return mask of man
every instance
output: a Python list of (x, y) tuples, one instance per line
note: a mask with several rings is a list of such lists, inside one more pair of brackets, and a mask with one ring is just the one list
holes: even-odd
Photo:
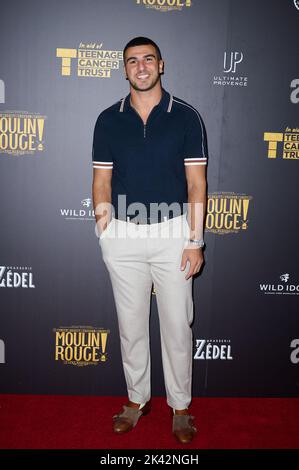
[(190, 325), (193, 319), (192, 276), (199, 272), (203, 261), (203, 226), (206, 202), (206, 173), (207, 153), (204, 126), (200, 115), (192, 106), (172, 96), (162, 88), (161, 79), (164, 65), (159, 47), (150, 39), (139, 37), (131, 40), (124, 49), (124, 71), (130, 86), (130, 94), (101, 113), (96, 122), (93, 141), (93, 201), (96, 217), (96, 224), (103, 256), (111, 280), (118, 318), (123, 365), (129, 400), (121, 412), (113, 417), (113, 431), (120, 434), (132, 430), (141, 416), (145, 416), (150, 410), (150, 371), (149, 326), (150, 297), (153, 283), (155, 288), (160, 324), (163, 368), (168, 405), (173, 409), (172, 431), (181, 444), (191, 442), (196, 431), (193, 419), (188, 408), (191, 401), (192, 351), (192, 333)]

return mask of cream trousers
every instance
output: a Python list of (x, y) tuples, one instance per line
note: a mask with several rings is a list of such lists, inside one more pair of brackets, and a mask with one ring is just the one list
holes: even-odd
[(193, 318), (192, 277), (186, 281), (185, 277), (188, 270), (189, 262), (184, 272), (180, 270), (181, 258), (189, 236), (189, 227), (185, 214), (160, 223), (145, 225), (139, 225), (113, 218), (100, 237), (99, 241), (104, 261), (110, 275), (118, 319), (122, 359), (129, 400), (138, 403), (145, 403), (151, 398), (150, 366), (151, 362), (149, 340), (149, 320), (152, 283), (154, 284), (159, 317), (163, 370), (168, 406), (177, 409), (186, 409), (191, 401), (191, 390), (193, 345), (191, 325)]

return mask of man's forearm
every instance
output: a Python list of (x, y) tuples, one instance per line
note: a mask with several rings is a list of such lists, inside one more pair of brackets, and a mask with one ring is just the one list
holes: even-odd
[(200, 187), (197, 185), (188, 189), (188, 213), (187, 217), (190, 230), (190, 239), (194, 239), (198, 240), (203, 239), (204, 231), (204, 222), (206, 210), (206, 188), (204, 184)]
[(100, 233), (106, 228), (108, 224), (111, 219), (112, 212), (111, 201), (111, 185), (93, 185), (93, 204), (97, 226)]

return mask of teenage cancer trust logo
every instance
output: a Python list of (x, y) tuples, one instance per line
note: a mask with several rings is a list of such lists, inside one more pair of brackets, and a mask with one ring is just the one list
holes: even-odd
[(282, 156), (283, 159), (288, 160), (299, 160), (299, 128), (294, 128), (286, 127), (285, 132), (264, 132), (264, 141), (268, 142), (268, 159), (276, 159), (277, 156)]
[(154, 9), (159, 11), (164, 12), (175, 10), (181, 11), (184, 7), (191, 7), (193, 1), (189, 0), (135, 0), (137, 5), (142, 5), (149, 9)]
[(72, 67), (75, 62), (76, 66), (76, 73), (78, 77), (86, 77), (107, 78), (111, 78), (111, 70), (119, 70), (120, 63), (123, 59), (123, 53), (119, 50), (106, 50), (102, 49), (102, 43), (83, 43), (81, 42), (78, 49), (56, 48), (56, 56), (61, 59), (61, 76), (70, 76), (73, 72), (74, 68)]
[(17, 112), (7, 111), (0, 114), (0, 153), (18, 156), (26, 154), (35, 154), (44, 150), (44, 127), (46, 116), (24, 112)]

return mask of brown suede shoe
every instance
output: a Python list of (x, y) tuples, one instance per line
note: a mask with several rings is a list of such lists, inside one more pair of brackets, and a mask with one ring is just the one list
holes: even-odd
[(123, 412), (114, 416), (113, 417), (113, 431), (118, 434), (122, 434), (131, 431), (136, 425), (140, 417), (148, 414), (151, 410), (151, 404), (149, 400), (141, 409), (124, 405), (123, 408)]
[(189, 414), (183, 415), (173, 414), (173, 424), (172, 429), (173, 433), (179, 442), (183, 444), (190, 443), (197, 431), (193, 421), (194, 417)]

